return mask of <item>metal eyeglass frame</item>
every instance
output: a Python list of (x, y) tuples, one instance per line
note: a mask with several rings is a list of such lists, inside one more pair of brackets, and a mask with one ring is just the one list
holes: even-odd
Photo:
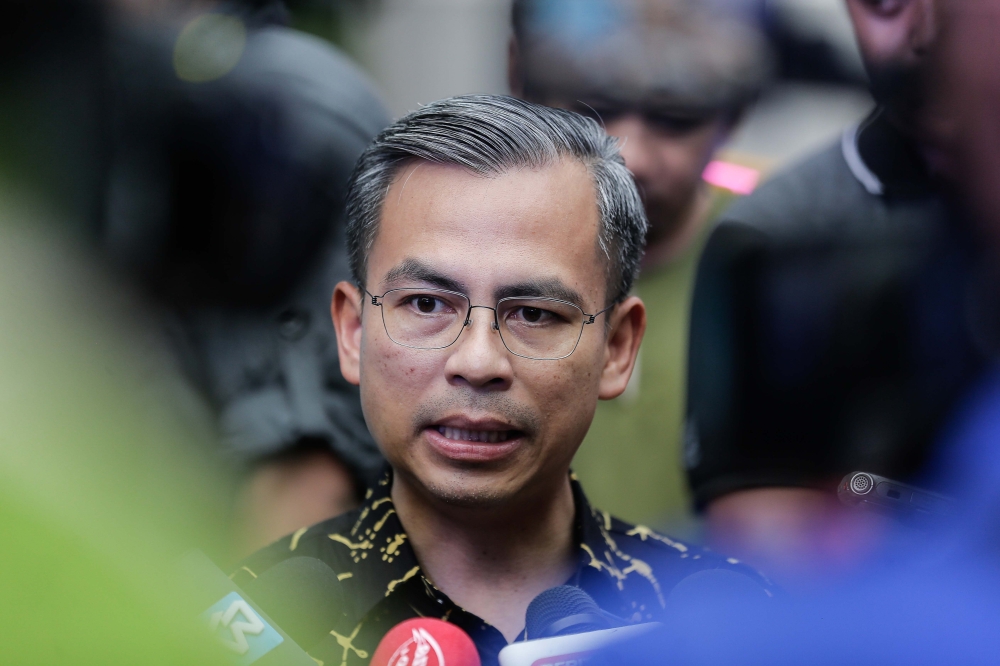
[[(465, 294), (459, 292), (435, 288), (406, 287), (391, 289), (380, 296), (373, 295), (367, 288), (362, 286), (362, 290), (369, 296), (372, 305), (380, 307), (382, 313), (383, 327), (390, 340), (396, 344), (410, 349), (433, 350), (445, 349), (456, 343), (465, 329), (472, 323), (471, 314), (473, 309), (478, 308), (492, 310), (494, 317), (492, 328), (497, 331), (502, 343), (509, 353), (519, 357), (534, 360), (563, 360), (574, 353), (581, 339), (585, 326), (595, 323), (597, 317), (607, 312), (617, 305), (617, 301), (598, 312), (593, 314), (587, 313), (578, 305), (569, 301), (547, 297), (533, 297), (517, 296), (500, 299), (494, 307), (482, 305), (473, 305), (470, 298)], [(555, 357), (536, 357), (519, 354), (510, 349), (499, 326), (498, 315), (498, 310), (503, 302), (508, 301), (526, 299), (562, 303), (577, 309), (583, 314), (583, 320), (573, 348), (563, 356)], [(385, 311), (378, 299), (384, 300), (387, 295), (396, 291), (408, 291), (418, 290), (434, 293), (448, 294), (461, 297), (469, 304), (464, 323), (453, 340), (445, 345), (433, 347), (419, 347), (402, 343), (394, 339), (388, 329), (385, 319)]]

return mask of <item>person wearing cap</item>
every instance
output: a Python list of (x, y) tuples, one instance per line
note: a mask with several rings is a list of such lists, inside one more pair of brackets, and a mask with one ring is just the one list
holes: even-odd
[(583, 2), (516, 0), (513, 6), (513, 34), (509, 62), (510, 84), (514, 94), (534, 102), (571, 109), (599, 120), (621, 143), (621, 152), (638, 185), (649, 220), (648, 245), (635, 291), (651, 304), (646, 339), (635, 374), (623, 397), (600, 404), (588, 438), (574, 461), (574, 468), (603, 503), (634, 520), (658, 520), (668, 513), (678, 513), (687, 505), (680, 455), (688, 309), (695, 264), (707, 226), (735, 197), (733, 190), (709, 184), (702, 175), (766, 79), (769, 64), (759, 35), (742, 25), (698, 13), (690, 5), (672, 0), (589, 1)]
[(983, 314), (997, 309), (982, 302), (993, 298), (977, 279), (979, 248), (953, 195), (957, 181), (940, 143), (944, 135), (925, 101), (924, 75), (933, 63), (938, 27), (935, 3), (929, 0), (846, 0), (878, 108), (829, 147), (794, 166), (730, 208), (713, 232), (701, 259), (693, 302), (685, 459), (696, 505), (705, 512), (710, 543), (753, 561), (789, 585), (851, 569), (879, 540), (885, 528), (840, 507), (835, 488), (848, 472), (863, 471), (918, 485), (933, 484), (925, 475), (950, 411), (982, 370), (988, 351), (981, 343), (996, 336)]

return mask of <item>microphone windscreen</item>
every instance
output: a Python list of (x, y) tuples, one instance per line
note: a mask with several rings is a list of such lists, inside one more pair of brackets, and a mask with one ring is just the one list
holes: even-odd
[(751, 577), (731, 570), (721, 569), (707, 569), (688, 576), (675, 585), (665, 602), (668, 614), (691, 616), (717, 616), (735, 607), (740, 608), (755, 607), (769, 602), (770, 596), (765, 588)]
[(529, 640), (610, 628), (611, 624), (592, 597), (578, 587), (563, 585), (551, 588), (541, 593), (531, 601), (526, 611), (525, 628), (526, 638)]
[(333, 570), (319, 559), (308, 557), (294, 557), (283, 561), (260, 574), (258, 578), (245, 586), (246, 593), (255, 602), (299, 645), (308, 650), (327, 636), (330, 629), (338, 624), (341, 617), (345, 617), (347, 600), (341, 584)]
[(426, 618), (415, 618), (396, 625), (382, 638), (371, 659), (370, 666), (402, 666), (421, 664), (428, 666), (481, 666), (479, 654), (471, 638), (457, 626), (441, 620)]

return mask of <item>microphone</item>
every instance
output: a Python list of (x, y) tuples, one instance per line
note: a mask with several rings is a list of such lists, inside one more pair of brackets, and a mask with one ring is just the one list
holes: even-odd
[(481, 666), (481, 661), (477, 650), (471, 638), (463, 631), (453, 624), (441, 620), (429, 618), (415, 618), (399, 623), (384, 636), (377, 647), (370, 662), (370, 666)]
[(198, 618), (219, 641), (232, 658), (230, 662), (242, 666), (316, 666), (315, 661), (212, 562), (209, 558), (199, 551), (191, 551), (180, 560), (181, 580), (189, 586), (193, 610), (198, 614)]
[(579, 588), (566, 585), (545, 590), (530, 603), (526, 613), (525, 641), (510, 644), (499, 652), (499, 666), (580, 666), (592, 658), (596, 652), (620, 642), (640, 637), (662, 626), (658, 623), (627, 625), (620, 619), (600, 609), (592, 597)]
[(687, 657), (694, 656), (699, 663), (703, 660), (707, 663), (714, 661), (703, 652), (705, 646), (691, 640), (692, 636), (703, 636), (705, 627), (738, 626), (742, 618), (758, 617), (770, 608), (773, 600), (763, 586), (748, 575), (726, 569), (707, 569), (689, 575), (676, 584), (666, 599), (666, 627), (608, 647), (596, 654), (587, 666), (614, 666), (625, 663), (635, 666), (655, 666), (664, 662), (664, 655), (671, 655), (680, 662), (688, 663)]
[(526, 612), (525, 633), (526, 640), (545, 638), (607, 629), (622, 624), (620, 620), (603, 612), (590, 595), (579, 588), (567, 584), (549, 589), (537, 596), (529, 605)]
[(690, 575), (678, 582), (671, 591), (666, 601), (666, 609), (668, 616), (682, 614), (689, 617), (695, 614), (707, 617), (722, 612), (733, 606), (749, 606), (758, 607), (769, 602), (771, 598), (765, 588), (748, 575), (726, 569), (706, 569)]
[(245, 587), (246, 593), (285, 630), (292, 639), (308, 651), (327, 636), (330, 629), (335, 626), (340, 618), (346, 619), (347, 600), (341, 584), (334, 571), (325, 563), (317, 558), (300, 556), (287, 559), (265, 571)]

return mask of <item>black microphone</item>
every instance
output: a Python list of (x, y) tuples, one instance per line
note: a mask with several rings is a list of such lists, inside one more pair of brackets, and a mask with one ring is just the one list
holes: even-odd
[(525, 629), (525, 640), (531, 640), (601, 630), (625, 624), (602, 611), (591, 596), (578, 587), (563, 585), (546, 590), (537, 596), (529, 605), (526, 612)]
[(346, 619), (347, 599), (342, 586), (334, 571), (323, 561), (310, 557), (292, 557), (262, 572), (254, 581), (245, 585), (246, 594), (282, 627), (293, 640), (308, 651), (329, 635), (330, 629), (337, 625), (341, 618)]
[(542, 592), (529, 605), (526, 615), (525, 641), (510, 644), (499, 652), (499, 666), (533, 666), (578, 665), (587, 663), (598, 651), (626, 640), (636, 638), (662, 626), (656, 622), (624, 626), (624, 621), (602, 610), (590, 595), (578, 588), (570, 586), (559, 586)]

